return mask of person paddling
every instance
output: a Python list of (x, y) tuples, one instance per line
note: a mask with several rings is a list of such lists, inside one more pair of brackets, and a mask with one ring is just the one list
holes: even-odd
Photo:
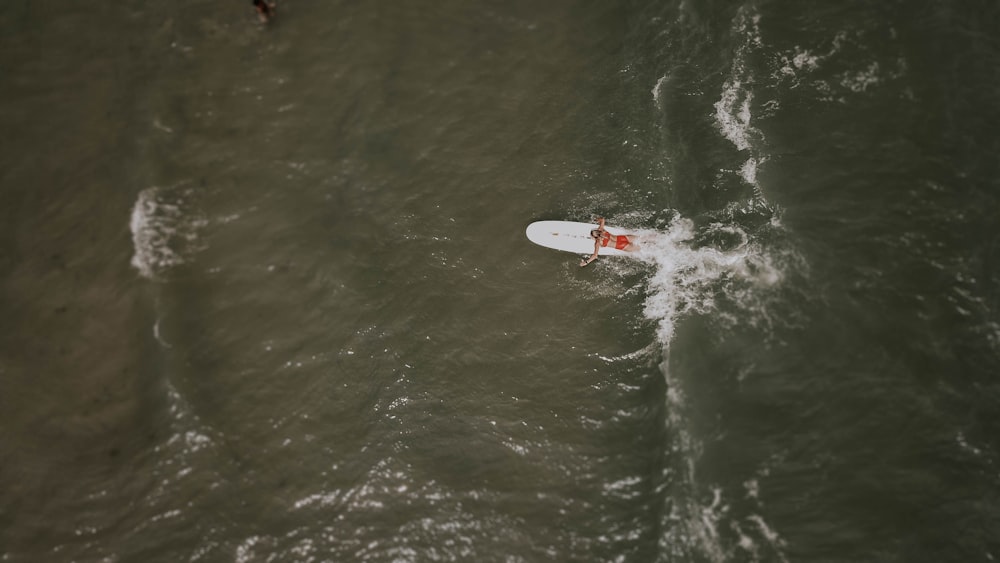
[(616, 249), (628, 252), (636, 251), (640, 248), (637, 243), (637, 237), (625, 235), (614, 235), (604, 229), (605, 223), (604, 217), (598, 217), (598, 228), (590, 231), (590, 235), (594, 240), (594, 253), (587, 259), (581, 260), (580, 265), (582, 268), (597, 259), (600, 248), (610, 246)]
[(259, 18), (262, 23), (267, 23), (274, 14), (276, 9), (276, 6), (274, 2), (267, 2), (264, 0), (252, 0), (256, 11)]

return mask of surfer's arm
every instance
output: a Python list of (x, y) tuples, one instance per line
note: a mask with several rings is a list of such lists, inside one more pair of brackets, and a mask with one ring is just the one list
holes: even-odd
[[(596, 239), (594, 245), (594, 251), (592, 255), (587, 259), (581, 261), (580, 266), (583, 267), (596, 260), (598, 256), (598, 254), (600, 247), (600, 239)], [(598, 230), (604, 230), (605, 220), (602, 216), (597, 218), (598, 224)]]
[(580, 266), (583, 267), (587, 265), (597, 259), (600, 246), (600, 241), (595, 239), (595, 248), (593, 254), (587, 259), (581, 261)]

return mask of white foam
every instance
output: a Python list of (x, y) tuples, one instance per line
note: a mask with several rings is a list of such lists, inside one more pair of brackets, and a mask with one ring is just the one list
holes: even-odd
[(196, 452), (213, 444), (211, 438), (196, 431), (187, 431), (184, 435), (184, 440), (190, 452)]
[(797, 46), (790, 50), (777, 55), (773, 67), (777, 69), (771, 76), (778, 82), (786, 82), (791, 89), (804, 85), (813, 88), (819, 95), (816, 99), (824, 101), (846, 103), (846, 94), (865, 94), (888, 80), (896, 79), (906, 74), (908, 66), (905, 59), (901, 57), (893, 61), (873, 61), (862, 63), (860, 68), (839, 73), (834, 81), (808, 79), (830, 60), (835, 60), (847, 44), (856, 46), (860, 37), (853, 39), (849, 36), (854, 35), (843, 30), (831, 39), (829, 49), (817, 52)]
[(740, 175), (744, 180), (747, 183), (751, 185), (756, 185), (756, 179), (758, 160), (754, 158), (749, 158), (740, 169)]
[(751, 114), (750, 109), (750, 104), (752, 100), (752, 92), (742, 90), (742, 81), (731, 79), (726, 82), (721, 98), (714, 106), (716, 110), (716, 121), (723, 135), (741, 150), (746, 150), (750, 148), (749, 135)]
[(167, 348), (173, 348), (167, 341), (163, 339), (160, 330), (160, 324), (161, 320), (157, 319), (153, 327), (153, 333), (156, 340), (162, 345)]
[(315, 504), (321, 507), (325, 507), (333, 505), (337, 503), (341, 496), (340, 491), (335, 491), (331, 493), (318, 493), (310, 495), (293, 503), (293, 509), (300, 509)]
[(757, 525), (758, 529), (774, 550), (778, 558), (777, 560), (783, 563), (788, 562), (782, 551), (786, 544), (774, 530), (768, 526), (761, 516), (755, 514), (748, 517), (749, 520)]
[(158, 204), (156, 196), (158, 189), (154, 187), (141, 191), (133, 209), (130, 224), (135, 252), (131, 262), (140, 272), (142, 276), (153, 280), (158, 265), (172, 265), (182, 262), (179, 258), (171, 249), (167, 243), (170, 233), (159, 227), (161, 222), (158, 218), (175, 216), (178, 212), (175, 207)]
[(833, 53), (833, 51), (825, 55), (818, 55), (809, 50), (797, 46), (789, 53), (782, 54), (778, 56), (778, 77), (789, 77), (794, 79), (805, 73), (813, 72), (819, 68), (821, 62), (827, 57)]
[(203, 220), (187, 208), (182, 195), (176, 194), (177, 190), (162, 189), (157, 187), (150, 187), (140, 192), (132, 211), (130, 221), (134, 250), (131, 263), (146, 279), (155, 279), (164, 272), (185, 262), (185, 253), (196, 251), (197, 229), (205, 224)]
[(625, 491), (632, 489), (643, 481), (641, 477), (637, 476), (629, 476), (615, 482), (604, 485), (605, 491), (612, 492), (618, 492)]
[[(694, 248), (691, 243), (695, 235), (694, 223), (690, 220), (679, 217), (672, 222), (665, 233), (640, 233), (642, 246), (639, 252), (639, 259), (655, 264), (656, 270), (648, 282), (648, 295), (644, 309), (646, 317), (658, 323), (660, 342), (667, 345), (674, 336), (674, 325), (681, 316), (693, 313), (706, 313), (713, 310), (715, 290), (710, 286), (721, 279), (734, 277), (752, 283), (759, 281), (760, 274), (758, 268), (749, 264), (760, 260), (745, 241), (731, 250), (721, 250), (711, 247)], [(746, 241), (746, 235), (736, 226), (730, 224), (726, 228)], [(766, 273), (767, 280), (776, 275), (775, 271)]]
[(736, 51), (730, 76), (724, 84), (720, 99), (714, 106), (716, 110), (716, 122), (724, 136), (732, 142), (740, 150), (747, 150), (751, 148), (751, 138), (760, 134), (751, 127), (751, 106), (753, 99), (753, 94), (749, 87), (755, 80), (746, 59), (753, 47), (760, 47), (762, 43), (759, 27), (760, 14), (749, 14), (745, 8), (741, 8), (734, 22), (734, 35), (743, 35), (743, 42)]
[(250, 536), (239, 545), (237, 546), (235, 555), (237, 563), (248, 563), (256, 558), (253, 550), (254, 546), (261, 540), (260, 536)]
[(842, 75), (841, 82), (842, 86), (856, 93), (862, 93), (882, 82), (880, 68), (878, 62), (871, 62), (867, 68), (859, 71)]
[(658, 106), (662, 103), (661, 99), (661, 95), (665, 84), (668, 80), (668, 77), (665, 75), (659, 78), (654, 86), (651, 90), (651, 92), (654, 101)]
[(962, 449), (978, 457), (981, 457), (983, 453), (982, 449), (969, 444), (963, 433), (959, 432), (956, 437), (956, 441)]

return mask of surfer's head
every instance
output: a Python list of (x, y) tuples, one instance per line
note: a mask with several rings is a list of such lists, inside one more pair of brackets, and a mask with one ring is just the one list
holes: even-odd
[(590, 231), (590, 233), (591, 237), (597, 239), (601, 237), (602, 230), (598, 229), (594, 229)]

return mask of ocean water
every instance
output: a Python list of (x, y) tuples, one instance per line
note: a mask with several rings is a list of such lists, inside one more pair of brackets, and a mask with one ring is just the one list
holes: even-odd
[[(281, 2), (271, 24), (259, 25), (249, 4), (185, 0), (158, 4), (128, 0), (107, 5), (17, 2), (0, 17), (0, 561), (325, 561), (988, 562), (1000, 557), (1000, 234), (998, 223), (1000, 5), (983, 1), (721, 2)], [(578, 257), (533, 246), (522, 234), (531, 220), (593, 220), (643, 232), (641, 253), (578, 268)]]

